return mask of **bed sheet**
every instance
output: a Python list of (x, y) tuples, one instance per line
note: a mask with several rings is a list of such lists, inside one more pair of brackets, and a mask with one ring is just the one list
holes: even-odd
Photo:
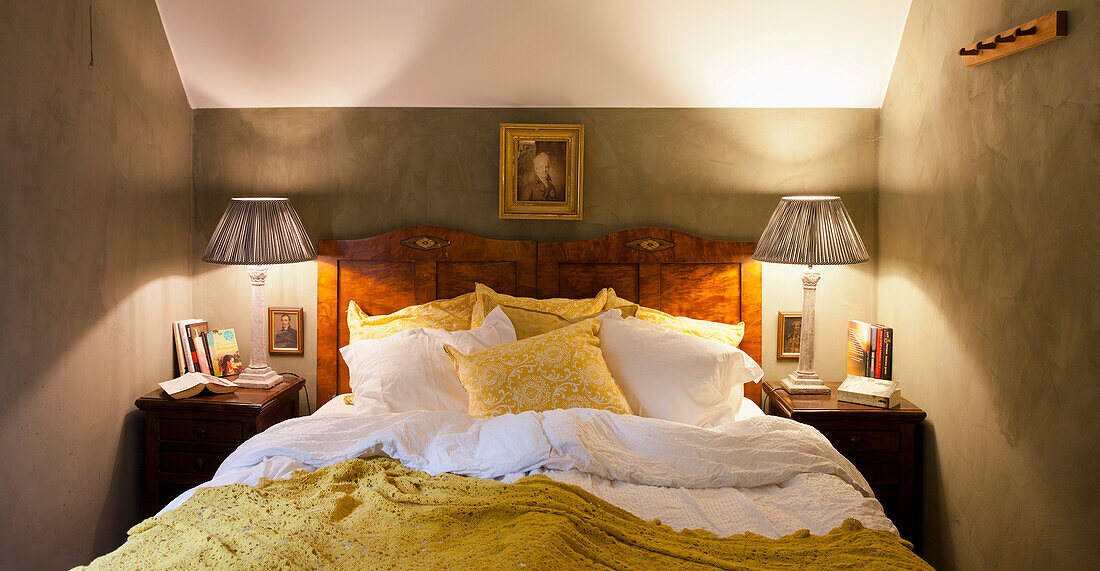
[[(203, 485), (256, 484), (261, 477), (281, 478), (298, 469), (313, 470), (351, 458), (385, 455), (433, 475), (448, 472), (512, 482), (530, 474), (543, 474), (555, 480), (577, 486), (646, 520), (658, 519), (676, 529), (704, 529), (723, 536), (749, 531), (774, 538), (805, 529), (824, 535), (851, 516), (869, 528), (897, 532), (857, 470), (814, 428), (785, 419), (763, 415), (751, 402), (742, 408), (745, 418), (713, 428), (700, 428), (676, 423), (586, 409), (532, 413), (480, 419), (458, 413), (426, 412), (356, 415), (338, 397), (311, 416), (285, 421), (246, 442), (221, 465), (212, 481)], [(190, 495), (188, 491), (164, 509), (175, 508)]]
[[(312, 414), (322, 416), (332, 414), (345, 414), (354, 412), (354, 407), (345, 402), (345, 397), (350, 396), (350, 392), (346, 394), (338, 395), (323, 405), (316, 411)], [(742, 402), (734, 419), (738, 421), (759, 416), (764, 416), (764, 413), (756, 403), (749, 399), (742, 397)]]

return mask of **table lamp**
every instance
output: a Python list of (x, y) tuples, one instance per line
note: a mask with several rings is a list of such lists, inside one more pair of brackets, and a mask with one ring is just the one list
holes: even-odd
[(781, 382), (788, 394), (829, 394), (830, 390), (820, 379), (814, 368), (815, 296), (820, 273), (813, 269), (817, 265), (838, 265), (862, 263), (870, 260), (867, 251), (839, 196), (793, 196), (782, 198), (758, 242), (752, 258), (762, 262), (805, 265), (806, 269), (802, 272), (803, 306), (798, 369)]
[(251, 350), (248, 368), (239, 375), (235, 382), (241, 387), (269, 389), (281, 382), (281, 376), (268, 366), (264, 344), (265, 326), (265, 299), (264, 288), (268, 265), (294, 263), (316, 259), (315, 250), (297, 214), (286, 198), (233, 198), (218, 223), (202, 258), (203, 262), (232, 265), (247, 265), (252, 288), (251, 337)]

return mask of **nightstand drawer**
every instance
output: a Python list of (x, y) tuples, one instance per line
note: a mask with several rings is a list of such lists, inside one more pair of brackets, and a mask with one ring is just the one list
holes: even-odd
[(900, 449), (900, 434), (895, 431), (829, 430), (821, 431), (835, 447), (842, 453), (897, 453)]
[(221, 442), (238, 443), (244, 440), (243, 425), (238, 422), (163, 418), (160, 423), (160, 436), (162, 440), (169, 440), (203, 442)]
[(170, 472), (184, 474), (195, 474), (212, 475), (227, 455), (223, 454), (194, 452), (186, 452), (164, 451), (160, 455), (160, 470), (164, 472)]
[(876, 489), (877, 495), (877, 488), (894, 486), (895, 488), (900, 482), (900, 468), (898, 463), (890, 463), (888, 464), (858, 464), (857, 467), (861, 473), (871, 486)]

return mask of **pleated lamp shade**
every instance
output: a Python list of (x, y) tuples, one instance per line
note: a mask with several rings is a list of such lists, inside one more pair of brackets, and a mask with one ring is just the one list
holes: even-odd
[(239, 265), (269, 265), (293, 263), (316, 259), (316, 252), (297, 214), (286, 198), (233, 198), (219, 222), (201, 260), (209, 263)]
[(782, 198), (758, 242), (753, 258), (763, 262), (806, 265), (840, 265), (861, 263), (869, 260), (869, 255), (840, 198), (835, 196), (793, 196)]

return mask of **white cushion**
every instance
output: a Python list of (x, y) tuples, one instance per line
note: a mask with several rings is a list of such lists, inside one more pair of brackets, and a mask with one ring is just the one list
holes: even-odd
[(379, 404), (391, 412), (418, 410), (468, 412), (468, 397), (458, 379), (450, 359), (442, 348), (445, 344), (453, 346), (465, 353), (480, 352), (496, 346), (516, 341), (515, 331), (504, 312), (498, 306), (488, 315), (478, 330), (448, 332), (440, 329), (415, 328), (379, 339), (359, 340), (341, 349), (341, 353), (349, 368), (351, 389), (354, 395), (354, 406), (357, 411), (379, 409)]
[(718, 425), (733, 420), (740, 406), (744, 383), (761, 380), (763, 372), (757, 363), (741, 350), (726, 344), (675, 332), (654, 324), (631, 318), (601, 318), (602, 323), (598, 334), (604, 358), (613, 378), (617, 381), (634, 412), (638, 415), (705, 427)]

